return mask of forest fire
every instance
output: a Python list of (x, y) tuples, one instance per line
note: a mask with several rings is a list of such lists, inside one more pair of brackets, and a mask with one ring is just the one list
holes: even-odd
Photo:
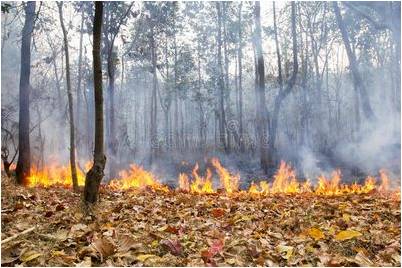
[(110, 181), (109, 186), (113, 189), (121, 189), (123, 190), (131, 188), (138, 188), (140, 189), (148, 187), (154, 188), (159, 190), (168, 191), (167, 187), (158, 182), (154, 175), (150, 172), (145, 170), (140, 166), (131, 163), (129, 170), (124, 170), (119, 173), (119, 178), (114, 179)]
[[(271, 183), (265, 180), (256, 183), (252, 182), (248, 190), (239, 190), (240, 175), (234, 175), (224, 168), (218, 158), (212, 158), (210, 162), (214, 169), (207, 168), (204, 176), (200, 174), (199, 165), (197, 162), (190, 174), (180, 173), (178, 179), (178, 190), (184, 192), (202, 194), (210, 194), (219, 192), (223, 192), (229, 195), (237, 193), (242, 194), (260, 195), (287, 194), (310, 194), (330, 196), (346, 194), (365, 194), (375, 192), (384, 193), (391, 192), (390, 180), (386, 170), (379, 170), (379, 180), (377, 185), (375, 176), (367, 176), (363, 185), (357, 183), (347, 184), (341, 183), (341, 173), (339, 169), (332, 172), (331, 176), (320, 175), (317, 179), (317, 183), (314, 187), (309, 178), (302, 182), (297, 179), (295, 170), (286, 161), (281, 161), (278, 169), (275, 174)], [(128, 170), (124, 170), (120, 172), (118, 177), (111, 180), (107, 186), (114, 190), (141, 189), (150, 188), (167, 192), (169, 188), (158, 181), (155, 175), (151, 172), (136, 164), (132, 164)], [(27, 186), (32, 187), (38, 186), (45, 187), (55, 186), (72, 187), (71, 173), (69, 166), (53, 163), (40, 170), (34, 167), (31, 171)], [(78, 182), (79, 186), (83, 186), (85, 182), (85, 173), (78, 168), (77, 173)], [(219, 181), (219, 188), (213, 188), (214, 174), (217, 174)], [(90, 168), (91, 162), (85, 163), (85, 171)], [(397, 194), (400, 191), (391, 191)]]
[[(30, 175), (27, 179), (27, 186), (30, 187), (40, 186), (43, 187), (47, 187), (55, 185), (58, 185), (66, 187), (72, 187), (71, 171), (70, 166), (66, 165), (59, 165), (57, 162), (49, 164), (42, 169), (40, 169), (35, 166), (31, 168)], [(81, 170), (77, 168), (77, 178), (79, 187), (85, 185), (85, 173)], [(91, 164), (89, 163), (85, 165), (86, 169), (84, 170), (88, 170), (87, 166)]]

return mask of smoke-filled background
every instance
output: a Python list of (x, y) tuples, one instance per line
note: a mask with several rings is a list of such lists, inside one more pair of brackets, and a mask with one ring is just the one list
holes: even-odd
[[(367, 174), (376, 175), (381, 167), (389, 170), (395, 179), (400, 179), (400, 83), (400, 2), (338, 2), (341, 18), (337, 18), (333, 2), (297, 2), (293, 11), (289, 2), (274, 3), (263, 1), (261, 5), (261, 36), (255, 14), (256, 2), (105, 2), (102, 39), (105, 139), (107, 162), (105, 181), (117, 176), (119, 170), (128, 168), (131, 162), (153, 171), (162, 182), (175, 182), (179, 172), (188, 172), (199, 161), (202, 173), (211, 157), (217, 156), (231, 172), (240, 173), (245, 184), (273, 174), (281, 158), (295, 166), (300, 178), (312, 178), (340, 167), (344, 181), (360, 180)], [(52, 162), (67, 164), (69, 160), (69, 127), (63, 39), (56, 2), (37, 3), (31, 55), (30, 130), (32, 164), (40, 168)], [(86, 162), (92, 159), (94, 136), (94, 103), (92, 61), (92, 24), (94, 9), (92, 2), (65, 2), (63, 6), (63, 16), (68, 32), (77, 147), (78, 167), (83, 169)], [(21, 32), (24, 19), (23, 2), (6, 2), (8, 6), (1, 13), (1, 68), (2, 150), (8, 150), (10, 159), (18, 146), (18, 115)], [(260, 59), (263, 59), (265, 89), (261, 87)], [(264, 171), (261, 164), (267, 154), (269, 167)], [(280, 101), (283, 90), (290, 92)], [(347, 45), (352, 52), (348, 56)]]

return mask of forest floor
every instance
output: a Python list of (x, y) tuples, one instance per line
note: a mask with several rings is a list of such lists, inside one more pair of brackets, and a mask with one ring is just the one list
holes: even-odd
[(311, 195), (281, 195), (261, 197), (245, 194), (236, 194), (230, 197), (223, 194), (198, 195), (176, 192), (156, 192), (150, 189), (139, 191), (114, 191), (102, 187), (99, 204), (94, 211), (95, 216), (84, 216), (80, 206), (80, 195), (64, 188), (27, 188), (16, 186), (3, 176), (1, 194), (2, 201), (1, 220), (2, 231), (1, 266), (259, 266), (401, 266), (400, 256), (401, 220), (399, 199), (375, 194), (347, 195), (334, 197)]

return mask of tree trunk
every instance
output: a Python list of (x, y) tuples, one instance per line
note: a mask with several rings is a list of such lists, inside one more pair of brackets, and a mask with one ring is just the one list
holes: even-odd
[[(83, 36), (84, 16), (85, 12), (83, 7), (82, 6), (81, 17), (80, 33), (79, 50), (78, 66), (77, 83), (77, 92), (76, 90), (77, 98), (77, 105), (76, 112), (77, 118), (83, 116), (81, 115), (82, 111), (82, 92), (81, 88), (82, 76), (82, 60), (83, 40)], [(83, 139), (82, 131), (82, 127), (81, 120), (77, 120), (76, 125), (77, 134), (75, 135), (79, 138), (77, 138), (77, 144), (79, 148), (83, 143), (81, 139)], [(78, 156), (82, 155), (82, 149), (77, 152)]]
[[(275, 100), (273, 113), (272, 116), (271, 129), (270, 127), (271, 133), (271, 138), (269, 144), (269, 148), (270, 152), (273, 156), (273, 162), (276, 162), (276, 151), (275, 144), (277, 132), (278, 119), (281, 105), (283, 101), (291, 91), (295, 85), (298, 68), (297, 48), (296, 29), (296, 14), (295, 16), (296, 10), (295, 3), (291, 2), (292, 15), (291, 16), (292, 24), (292, 33), (293, 67), (293, 72), (291, 77), (287, 84), (285, 89), (281, 89)], [(273, 164), (275, 163), (270, 163)]]
[(19, 92), (19, 153), (16, 170), (17, 183), (21, 184), (25, 184), (30, 173), (30, 140), (29, 136), (30, 128), (29, 98), (30, 90), (30, 78), (31, 48), (31, 39), (34, 26), (36, 2), (32, 1), (25, 4), (25, 22), (22, 30), (21, 53), (20, 79)]
[(238, 33), (238, 79), (239, 107), (239, 128), (240, 138), (239, 140), (240, 144), (239, 144), (241, 152), (245, 151), (244, 141), (244, 137), (243, 116), (243, 101), (242, 74), (242, 25), (241, 14), (242, 6), (243, 2), (240, 2), (239, 6), (238, 21), (239, 24)]
[(367, 119), (375, 119), (375, 115), (372, 109), (366, 87), (363, 81), (359, 72), (356, 57), (351, 48), (349, 39), (348, 34), (341, 15), (339, 7), (336, 1), (333, 4), (333, 8), (336, 18), (339, 29), (340, 29), (343, 41), (347, 54), (350, 66), (352, 73), (354, 84), (358, 87), (362, 103), (362, 107), (364, 114)]
[(267, 140), (268, 136), (267, 129), (268, 123), (265, 93), (265, 70), (262, 46), (261, 22), (260, 15), (260, 2), (255, 2), (255, 37), (256, 59), (257, 62), (256, 67), (256, 89), (258, 98), (256, 119), (260, 154), (260, 161), (261, 167), (266, 174), (268, 172), (269, 162), (268, 152), (267, 147)]
[(218, 44), (218, 60), (219, 76), (218, 80), (219, 86), (219, 134), (220, 146), (222, 146), (225, 151), (227, 150), (225, 130), (226, 121), (225, 117), (224, 98), (224, 87), (225, 89), (223, 73), (222, 54), (222, 35), (221, 31), (222, 25), (222, 21), (221, 6), (220, 8), (221, 3), (220, 2), (216, 2), (216, 6), (218, 15), (218, 34), (217, 38)]
[(154, 34), (154, 30), (152, 26), (151, 33), (151, 38), (150, 43), (151, 41), (152, 72), (153, 78), (153, 85), (151, 99), (151, 116), (150, 125), (151, 123), (150, 130), (150, 146), (151, 148), (150, 161), (151, 165), (153, 161), (156, 157), (158, 146), (159, 140), (158, 142), (157, 129), (157, 82), (158, 84), (157, 77), (157, 67), (156, 48)]
[(75, 150), (75, 128), (74, 123), (73, 102), (71, 84), (70, 74), (69, 53), (67, 33), (64, 23), (63, 18), (63, 12), (62, 10), (63, 6), (63, 2), (57, 2), (58, 7), (59, 11), (59, 17), (62, 30), (63, 34), (64, 47), (66, 63), (66, 78), (67, 90), (68, 100), (69, 114), (70, 136), (70, 164), (73, 187), (74, 191), (78, 191), (78, 184), (76, 167)]
[(93, 61), (94, 83), (95, 113), (95, 141), (93, 165), (86, 176), (84, 194), (84, 200), (87, 205), (96, 203), (98, 197), (99, 187), (104, 174), (104, 169), (106, 162), (106, 157), (104, 153), (103, 104), (102, 77), (102, 66), (100, 50), (102, 25), (103, 9), (103, 2), (95, 2), (95, 12), (93, 30)]

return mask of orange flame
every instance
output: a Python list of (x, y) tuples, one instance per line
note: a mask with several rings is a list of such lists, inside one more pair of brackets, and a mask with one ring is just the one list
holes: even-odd
[[(257, 184), (252, 182), (247, 192), (252, 195), (287, 194), (305, 194), (328, 195), (355, 194), (365, 194), (376, 192), (384, 194), (392, 192), (396, 198), (400, 198), (400, 190), (391, 190), (389, 177), (387, 171), (383, 170), (379, 170), (379, 182), (377, 185), (375, 177), (368, 176), (363, 184), (354, 183), (350, 184), (341, 184), (341, 170), (334, 170), (329, 178), (324, 175), (319, 176), (317, 185), (313, 186), (308, 178), (305, 182), (299, 182), (296, 176), (296, 172), (290, 165), (282, 160), (278, 169), (273, 178), (273, 182), (261, 181)], [(110, 189), (128, 189), (130, 188), (141, 189), (149, 187), (165, 191), (169, 191), (168, 187), (162, 184), (157, 180), (155, 175), (150, 172), (145, 170), (140, 166), (132, 164), (128, 170), (124, 170), (119, 173), (119, 177), (112, 180), (109, 184)], [(48, 187), (54, 185), (68, 187), (72, 186), (71, 172), (69, 165), (58, 165), (56, 161), (49, 164), (43, 170), (33, 167), (29, 176), (27, 186), (31, 187), (38, 186)], [(190, 175), (181, 173), (178, 178), (178, 189), (192, 193), (217, 193), (213, 187), (211, 170), (207, 169), (204, 177), (199, 174), (199, 166), (197, 162)], [(243, 195), (245, 192), (239, 191), (239, 184), (240, 176), (231, 174), (228, 170), (223, 167), (217, 158), (212, 158), (211, 162), (219, 177), (220, 181), (220, 187), (228, 194), (238, 193)], [(77, 168), (78, 185), (83, 186), (85, 183), (85, 172)], [(91, 162), (85, 163), (85, 170), (89, 170), (91, 166)]]
[(378, 189), (379, 192), (385, 192), (389, 191), (390, 181), (387, 172), (383, 169), (382, 168), (379, 172), (380, 174), (381, 184)]
[(190, 186), (190, 191), (193, 193), (213, 193), (215, 192), (212, 186), (212, 179), (211, 181), (212, 176), (211, 171), (207, 168), (206, 174), (204, 178), (198, 174), (199, 166), (197, 162), (192, 172), (192, 175), (194, 179)]
[(233, 192), (238, 190), (238, 185), (240, 177), (239, 175), (231, 176), (231, 175), (228, 170), (225, 169), (217, 158), (212, 158), (211, 161), (212, 165), (215, 167), (220, 178), (221, 187), (228, 193), (233, 193)]
[(190, 186), (189, 179), (187, 175), (183, 173), (180, 173), (179, 176), (179, 189), (183, 190), (184, 191), (190, 191)]
[(167, 187), (158, 182), (152, 173), (143, 169), (142, 167), (131, 163), (129, 170), (124, 170), (119, 173), (119, 178), (110, 181), (109, 186), (114, 189), (121, 189), (138, 188), (143, 189), (141, 188), (151, 187), (151, 188), (165, 191), (169, 191)]
[[(46, 166), (41, 170), (34, 166), (30, 169), (30, 175), (27, 179), (27, 186), (30, 187), (38, 186), (47, 187), (54, 185), (60, 185), (66, 187), (72, 187), (72, 181), (71, 170), (69, 165), (59, 165), (55, 162)], [(77, 169), (77, 179), (79, 187), (85, 185), (85, 173), (78, 168)], [(86, 169), (91, 163), (89, 162), (85, 164)]]

